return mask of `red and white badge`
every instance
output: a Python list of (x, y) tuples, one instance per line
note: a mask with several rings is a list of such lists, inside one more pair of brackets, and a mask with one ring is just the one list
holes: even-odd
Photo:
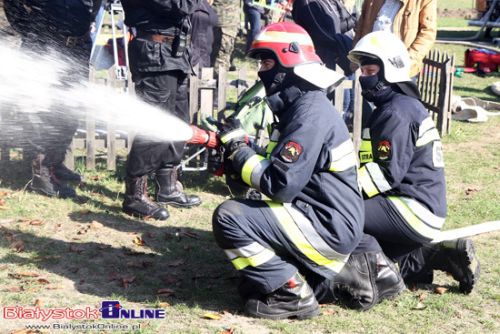
[(302, 146), (296, 142), (292, 141), (288, 141), (280, 151), (280, 155), (283, 161), (290, 163), (297, 161), (303, 150)]

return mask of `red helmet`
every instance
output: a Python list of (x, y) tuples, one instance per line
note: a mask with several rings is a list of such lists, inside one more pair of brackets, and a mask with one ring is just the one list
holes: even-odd
[(300, 64), (313, 63), (321, 63), (321, 60), (316, 53), (312, 40), (306, 30), (294, 23), (290, 22), (280, 22), (271, 24), (265, 27), (255, 38), (247, 55), (253, 58), (258, 58), (260, 53), (272, 51), (282, 66), (288, 68), (292, 68)]

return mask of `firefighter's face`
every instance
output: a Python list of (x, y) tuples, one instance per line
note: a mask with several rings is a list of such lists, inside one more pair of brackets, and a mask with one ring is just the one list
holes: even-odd
[(380, 66), (377, 64), (369, 64), (365, 65), (362, 65), (361, 68), (361, 75), (364, 76), (371, 76), (377, 74), (380, 70)]
[(271, 69), (275, 66), (276, 62), (274, 59), (263, 59), (260, 61), (260, 65), (259, 72), (262, 72), (267, 71)]

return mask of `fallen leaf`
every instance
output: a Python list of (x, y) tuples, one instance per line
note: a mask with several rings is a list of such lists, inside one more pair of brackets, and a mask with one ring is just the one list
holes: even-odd
[(173, 275), (168, 275), (170, 274), (166, 275), (165, 275), (162, 280), (167, 284), (173, 284), (179, 281), (180, 279), (177, 277)]
[(42, 308), (43, 306), (43, 304), (41, 300), (40, 299), (36, 299), (35, 303), (34, 304), (35, 308), (36, 307)]
[(37, 281), (42, 284), (50, 284), (50, 283), (47, 279), (43, 278), (39, 278)]
[(428, 296), (429, 295), (425, 292), (423, 293), (422, 293), (418, 296), (418, 300), (419, 302), (423, 302)]
[(0, 206), (4, 206), (6, 203), (5, 199), (1, 198), (0, 199)]
[(326, 309), (322, 311), (322, 314), (325, 315), (332, 315), (337, 314), (337, 311), (333, 309), (329, 308), (330, 309)]
[(424, 303), (420, 302), (418, 302), (416, 306), (411, 309), (416, 310), (422, 310), (426, 308), (426, 304), (425, 306)]
[(167, 308), (171, 306), (169, 303), (165, 302), (160, 302), (159, 304), (158, 302), (158, 307), (163, 308)]
[(216, 313), (207, 313), (203, 314), (202, 318), (214, 320), (220, 320), (222, 318), (220, 314)]
[(133, 241), (133, 243), (139, 246), (143, 246), (145, 245), (144, 241), (140, 236), (136, 236)]
[(70, 252), (79, 253), (83, 252), (85, 250), (82, 248), (83, 247), (75, 244), (71, 244), (73, 245), (70, 245), (69, 250)]
[(441, 295), (442, 295), (448, 291), (448, 289), (444, 287), (436, 286), (434, 290), (435, 293)]
[(13, 292), (19, 292), (24, 291), (24, 290), (23, 286), (11, 286), (13, 287), (8, 287), (7, 286), (6, 291)]
[(225, 328), (220, 332), (218, 333), (221, 334), (234, 334), (235, 328), (231, 327), (229, 328)]
[(39, 226), (44, 224), (44, 222), (39, 220), (33, 220), (29, 222), (29, 224), (35, 226)]
[(131, 283), (135, 281), (136, 277), (134, 276), (126, 276), (121, 278), (122, 285), (124, 288), (128, 288), (128, 287)]
[(6, 197), (10, 195), (11, 193), (12, 192), (2, 191), (0, 193), (0, 197)]
[(175, 294), (175, 291), (171, 289), (167, 288), (162, 288), (157, 291), (157, 295), (164, 296), (162, 297), (167, 297)]
[(92, 221), (90, 224), (90, 228), (93, 229), (99, 229), (104, 227), (105, 226), (101, 223), (96, 221)]
[(180, 259), (176, 260), (168, 264), (168, 266), (173, 267), (177, 267), (181, 265), (185, 264), (185, 260), (183, 259)]
[(19, 240), (18, 241), (14, 241), (10, 246), (13, 250), (14, 248), (17, 253), (24, 251), (25, 247), (23, 241)]

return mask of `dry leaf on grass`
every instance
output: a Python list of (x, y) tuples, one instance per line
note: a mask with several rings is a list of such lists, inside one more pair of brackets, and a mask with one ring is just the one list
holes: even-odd
[(202, 318), (213, 320), (220, 320), (222, 318), (220, 314), (216, 313), (213, 313), (209, 312), (204, 314), (203, 314)]
[(72, 244), (71, 246), (70, 244), (69, 251), (71, 252), (78, 253), (82, 253), (84, 250), (82, 246), (74, 244)]
[(43, 301), (42, 303), (41, 299), (36, 299), (35, 303), (34, 304), (35, 308), (36, 307), (42, 308), (43, 306)]
[(322, 310), (321, 314), (324, 315), (333, 315), (339, 313), (336, 310), (329, 308), (328, 309)]
[(133, 240), (133, 243), (139, 246), (143, 246), (145, 245), (144, 241), (140, 236), (136, 236)]
[(43, 284), (50, 284), (50, 283), (47, 279), (43, 278), (39, 278), (37, 281), (38, 283)]
[(135, 281), (136, 277), (134, 276), (126, 276), (121, 278), (122, 285), (124, 288), (128, 288), (128, 287), (131, 283)]
[(444, 287), (436, 286), (434, 290), (435, 293), (441, 295), (442, 295), (448, 291), (448, 289)]
[(23, 252), (25, 248), (23, 241), (19, 240), (18, 241), (14, 241), (10, 246), (10, 248), (14, 249), (15, 251), (19, 253), (19, 252)]
[(24, 291), (24, 287), (22, 286), (11, 286), (13, 287), (8, 287), (7, 286), (6, 291), (11, 292), (20, 292)]
[(101, 223), (96, 221), (92, 221), (90, 224), (90, 228), (93, 229), (99, 229), (104, 227), (105, 226)]
[(36, 226), (40, 226), (46, 223), (40, 220), (33, 220), (28, 223), (31, 225)]
[(419, 302), (423, 302), (428, 296), (429, 295), (425, 292), (423, 293), (422, 293), (418, 296), (418, 300)]
[(220, 332), (218, 333), (221, 334), (234, 334), (235, 328), (231, 327), (230, 328), (226, 328), (224, 329)]
[(159, 304), (158, 302), (158, 307), (163, 308), (167, 308), (171, 306), (168, 302), (160, 302)]
[(6, 202), (5, 199), (1, 198), (0, 199), (0, 206), (5, 206)]
[(171, 289), (167, 288), (162, 288), (157, 291), (157, 295), (165, 297), (167, 297), (175, 294), (175, 291)]
[(168, 266), (173, 267), (177, 267), (185, 264), (185, 260), (183, 259), (179, 259), (174, 261), (173, 261), (168, 264)]

